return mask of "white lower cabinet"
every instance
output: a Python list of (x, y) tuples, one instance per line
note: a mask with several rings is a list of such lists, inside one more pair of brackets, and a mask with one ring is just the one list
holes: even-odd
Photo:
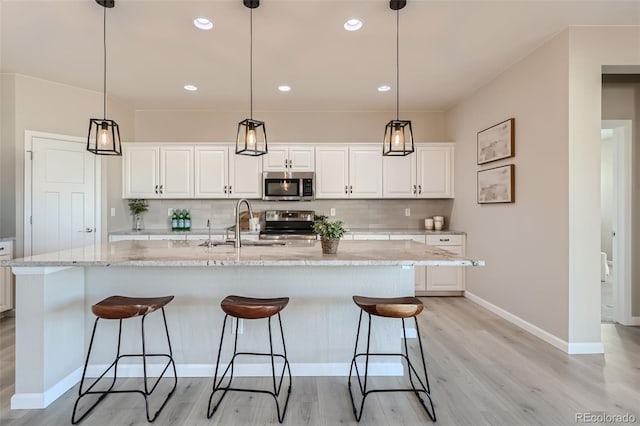
[[(445, 291), (465, 291), (465, 271), (464, 267), (436, 267), (428, 267), (426, 273), (426, 292)], [(457, 234), (439, 234), (437, 235), (427, 235), (426, 240), (427, 244), (449, 251), (457, 255), (465, 256), (465, 236)]]
[[(0, 267), (0, 313), (14, 308), (14, 291), (13, 276), (9, 267)], [(11, 241), (7, 241), (5, 242), (0, 242), (0, 261), (12, 260), (13, 255), (12, 251), (13, 249), (13, 245)]]

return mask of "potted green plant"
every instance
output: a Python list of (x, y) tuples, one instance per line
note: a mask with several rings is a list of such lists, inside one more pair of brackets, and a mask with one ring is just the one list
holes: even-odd
[(345, 230), (344, 229), (343, 222), (339, 220), (333, 221), (329, 221), (327, 217), (323, 215), (315, 217), (313, 228), (315, 234), (320, 237), (323, 254), (336, 254), (340, 239), (344, 234)]
[(148, 210), (148, 202), (144, 199), (130, 199), (128, 202), (129, 210), (133, 217), (133, 225), (132, 229), (136, 231), (140, 231), (144, 229), (144, 226), (142, 213)]

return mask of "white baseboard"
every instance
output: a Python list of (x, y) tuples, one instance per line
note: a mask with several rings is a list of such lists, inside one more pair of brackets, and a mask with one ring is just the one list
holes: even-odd
[(631, 317), (631, 319), (630, 324), (627, 325), (634, 326), (640, 326), (640, 316), (635, 316), (637, 317)]
[(16, 393), (11, 398), (11, 409), (41, 409), (45, 408), (81, 380), (82, 372), (82, 368), (79, 368), (74, 371), (58, 382), (53, 386), (43, 393)]
[[(333, 376), (349, 376), (350, 362), (344, 363), (290, 363), (292, 376), (302, 377)], [(258, 363), (256, 364), (236, 364), (234, 371), (234, 376), (241, 377), (261, 377), (272, 376), (271, 363)], [(177, 364), (176, 368), (178, 377), (212, 377), (215, 370), (215, 364)], [(369, 362), (369, 375), (376, 376), (400, 376), (404, 375), (403, 366), (399, 361), (384, 363)], [(118, 365), (118, 377), (143, 377), (143, 370), (141, 364)], [(109, 365), (89, 365), (87, 372), (87, 377), (98, 377)], [(148, 377), (158, 377), (164, 367), (164, 364), (147, 364)], [(281, 370), (281, 364), (276, 363), (276, 373)], [(165, 376), (172, 373), (171, 366)], [(113, 377), (112, 372), (104, 377)], [(364, 369), (364, 363), (362, 363), (362, 369)]]
[(604, 347), (602, 342), (591, 342), (569, 343), (546, 331), (501, 308), (491, 303), (468, 291), (464, 292), (466, 298), (492, 312), (515, 325), (523, 329), (546, 342), (568, 354), (595, 354), (604, 353)]

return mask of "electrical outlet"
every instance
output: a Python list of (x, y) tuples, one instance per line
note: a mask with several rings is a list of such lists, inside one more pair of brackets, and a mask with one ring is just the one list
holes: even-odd
[(110, 213), (111, 217), (115, 217), (116, 211), (115, 213), (115, 208), (112, 207), (110, 210)]
[(168, 208), (167, 214), (170, 218), (172, 216), (173, 210), (172, 208)]
[(410, 216), (410, 208), (405, 208), (405, 216), (408, 217)]
[(336, 212), (335, 213), (335, 208), (330, 208), (330, 216), (333, 217), (334, 217)]

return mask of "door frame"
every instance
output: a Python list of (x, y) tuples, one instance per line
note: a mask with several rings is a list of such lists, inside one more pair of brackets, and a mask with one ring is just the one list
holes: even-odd
[[(23, 251), (25, 256), (31, 256), (32, 244), (32, 195), (33, 191), (32, 180), (32, 157), (31, 157), (33, 142), (33, 138), (38, 137), (82, 144), (86, 145), (86, 138), (37, 131), (25, 130), (24, 175), (24, 215), (23, 220), (24, 232)], [(94, 192), (95, 238), (96, 245), (101, 242), (102, 234), (102, 217), (101, 213), (102, 195), (101, 190), (102, 160), (99, 156), (95, 156), (94, 162), (95, 166), (94, 171)]]
[[(632, 316), (631, 281), (631, 232), (632, 228), (631, 219), (632, 159), (632, 120), (602, 120), (601, 128), (614, 129), (614, 191), (613, 196), (614, 212), (612, 220), (614, 236), (613, 240), (614, 264), (614, 302), (615, 306), (614, 317), (616, 322), (625, 325), (638, 325)], [(622, 142), (620, 138), (620, 131), (623, 135)]]

